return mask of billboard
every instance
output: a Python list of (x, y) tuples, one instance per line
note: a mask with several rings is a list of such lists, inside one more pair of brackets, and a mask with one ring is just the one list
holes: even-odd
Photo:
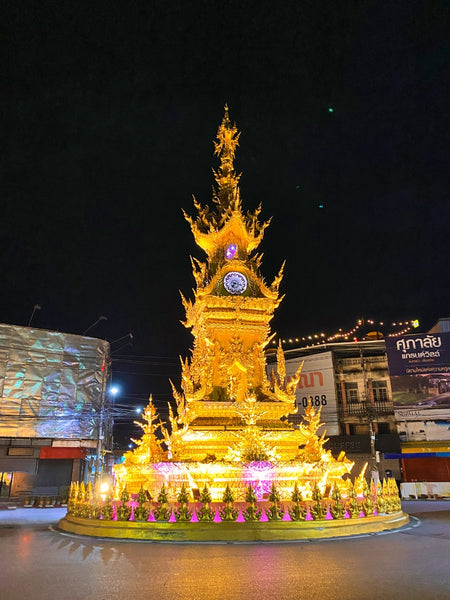
[(109, 342), (102, 340), (76, 335), (19, 326), (0, 324), (0, 437), (80, 439), (96, 440), (100, 413), (105, 399), (105, 388), (109, 358)]
[(417, 334), (398, 337), (388, 337), (385, 341), (390, 373), (393, 376), (411, 375), (435, 373), (450, 374), (450, 333), (437, 333), (435, 334)]
[(433, 441), (449, 439), (450, 425), (450, 333), (418, 334), (399, 337), (386, 338), (386, 349), (391, 380), (394, 407), (400, 438), (405, 441)]
[(304, 414), (304, 410), (308, 403), (308, 399), (312, 398), (313, 405), (316, 409), (321, 407), (321, 422), (325, 423), (325, 428), (328, 435), (338, 435), (339, 432), (333, 362), (332, 357), (332, 352), (325, 352), (323, 353), (310, 355), (299, 358), (286, 360), (286, 375), (292, 377), (295, 373), (300, 363), (304, 362), (299, 382), (296, 391), (296, 405), (298, 409), (297, 415), (289, 419), (295, 422), (301, 422), (301, 418)]

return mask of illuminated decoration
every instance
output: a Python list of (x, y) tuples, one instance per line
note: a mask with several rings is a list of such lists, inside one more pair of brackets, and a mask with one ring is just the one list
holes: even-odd
[[(341, 328), (334, 334), (330, 335), (323, 332), (300, 337), (281, 339), (283, 344), (301, 344), (298, 348), (322, 345), (328, 342), (359, 341), (366, 338), (373, 339), (370, 333), (363, 333), (365, 328), (370, 325), (377, 328), (378, 334), (375, 339), (381, 339), (384, 337), (394, 337), (404, 335), (420, 325), (417, 319), (391, 323), (390, 327), (397, 329), (388, 333), (382, 333), (379, 328), (385, 329), (385, 322), (368, 319), (358, 319), (355, 325), (352, 329), (346, 331)], [(271, 343), (276, 346), (277, 340), (273, 339)], [(396, 328), (401, 327), (401, 329)]]
[[(324, 448), (325, 432), (320, 436), (320, 408), (316, 412), (310, 400), (302, 422), (297, 429), (286, 418), (295, 412), (295, 391), (301, 375), (302, 364), (291, 378), (287, 377), (284, 353), (280, 342), (277, 349), (277, 369), (269, 378), (266, 372), (265, 350), (271, 339), (269, 323), (281, 300), (279, 293), (282, 269), (271, 285), (266, 285), (259, 272), (261, 257), (255, 254), (268, 224), (258, 222), (260, 207), (253, 213), (242, 213), (238, 181), (232, 164), (240, 133), (225, 114), (219, 129), (215, 149), (220, 161), (213, 198), (215, 209), (203, 208), (194, 200), (198, 215), (196, 219), (186, 216), (197, 243), (206, 253), (206, 261), (192, 260), (196, 285), (193, 301), (182, 299), (186, 312), (185, 326), (192, 329), (194, 342), (191, 359), (182, 360), (181, 391), (172, 386), (175, 406), (169, 405), (169, 428), (159, 421), (151, 396), (143, 415), (141, 440), (134, 440), (137, 449), (125, 454), (123, 463), (115, 466), (114, 497), (106, 501), (88, 500), (83, 484), (71, 486), (68, 514), (58, 525), (66, 531), (111, 537), (175, 540), (271, 540), (346, 535), (397, 527), (408, 519), (401, 511), (398, 491), (392, 487), (369, 488), (364, 478), (365, 467), (353, 484), (347, 477), (353, 466), (342, 451), (337, 460)], [(229, 275), (245, 277), (246, 287), (238, 293), (229, 292), (226, 288)], [(377, 510), (392, 514), (371, 522), (370, 509), (376, 502)], [(232, 258), (227, 258), (227, 251), (233, 243), (240, 250)], [(344, 514), (351, 516), (350, 523), (344, 522)], [(125, 525), (119, 522), (128, 519), (136, 521)]]
[(225, 257), (227, 260), (231, 260), (235, 258), (237, 252), (237, 248), (236, 244), (230, 244), (226, 249), (225, 253)]
[[(108, 488), (93, 490), (91, 485), (72, 483), (70, 487), (67, 515), (57, 523), (59, 529), (73, 533), (102, 537), (175, 541), (218, 541), (293, 540), (365, 534), (397, 528), (408, 523), (408, 516), (401, 511), (401, 505), (395, 480), (391, 478), (370, 486), (358, 478), (353, 485), (349, 480), (342, 492), (336, 484), (329, 493), (323, 493), (317, 483), (313, 486), (310, 497), (305, 500), (299, 486), (295, 485), (290, 499), (286, 501), (282, 499), (279, 487), (273, 482), (265, 487), (266, 500), (261, 502), (252, 483), (247, 484), (243, 500), (236, 504), (234, 492), (227, 486), (220, 502), (215, 502), (207, 485), (202, 488), (195, 502), (190, 501), (191, 490), (185, 484), (181, 484), (175, 497), (171, 500), (164, 485), (154, 499), (141, 487), (138, 493), (131, 496), (125, 488), (118, 499), (112, 500)], [(205, 522), (211, 523), (207, 528), (194, 525)]]
[(151, 463), (163, 460), (167, 460), (167, 452), (162, 447), (161, 440), (156, 436), (157, 432), (162, 426), (153, 403), (152, 397), (150, 396), (149, 402), (142, 414), (143, 423), (138, 421), (133, 422), (143, 430), (143, 436), (138, 440), (133, 439), (131, 440), (137, 447), (132, 451), (124, 453), (123, 461), (119, 466), (124, 470), (137, 466)]
[[(295, 390), (300, 377), (301, 366), (291, 378), (287, 378), (283, 351), (280, 343), (277, 353), (277, 372), (269, 379), (266, 372), (265, 348), (271, 340), (269, 323), (280, 301), (279, 290), (283, 268), (271, 284), (267, 286), (259, 272), (262, 256), (255, 254), (269, 222), (259, 223), (260, 206), (254, 213), (243, 213), (237, 176), (233, 163), (239, 136), (236, 126), (231, 124), (227, 108), (218, 132), (215, 153), (220, 159), (219, 169), (214, 174), (217, 185), (213, 192), (214, 209), (204, 208), (194, 199), (198, 215), (196, 219), (186, 215), (196, 242), (206, 254), (205, 262), (193, 259), (193, 272), (196, 285), (193, 302), (182, 297), (186, 313), (185, 326), (193, 330), (194, 342), (191, 360), (182, 360), (182, 391), (173, 388), (176, 407), (169, 406), (170, 430), (158, 422), (151, 400), (144, 414), (143, 437), (135, 450), (126, 453), (124, 462), (115, 468), (119, 486), (135, 493), (142, 484), (153, 493), (164, 484), (172, 495), (181, 484), (200, 490), (207, 483), (214, 498), (219, 499), (228, 483), (242, 496), (248, 483), (255, 485), (258, 494), (263, 495), (274, 480), (282, 483), (282, 495), (287, 497), (300, 477), (303, 492), (308, 496), (315, 481), (323, 489), (349, 472), (354, 464), (343, 456), (337, 461), (323, 448), (324, 436), (318, 437), (317, 430), (321, 427), (320, 414), (311, 406), (306, 408), (305, 423), (296, 429), (286, 418), (296, 412)], [(160, 439), (168, 450), (165, 455)]]

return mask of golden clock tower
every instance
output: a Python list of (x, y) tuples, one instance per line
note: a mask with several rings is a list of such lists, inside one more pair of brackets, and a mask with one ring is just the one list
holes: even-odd
[(185, 214), (197, 244), (207, 254), (204, 262), (192, 258), (193, 272), (196, 284), (193, 302), (182, 297), (186, 313), (185, 326), (192, 329), (194, 344), (191, 360), (182, 361), (182, 394), (175, 389), (176, 416), (170, 408), (171, 434), (165, 437), (173, 459), (198, 461), (211, 459), (260, 460), (271, 458), (291, 461), (299, 456), (299, 446), (307, 441), (301, 430), (295, 430), (285, 418), (295, 411), (295, 391), (300, 372), (286, 382), (283, 351), (278, 349), (278, 372), (268, 381), (264, 350), (271, 338), (269, 323), (280, 301), (279, 286), (282, 276), (282, 269), (271, 285), (266, 284), (259, 271), (261, 256), (256, 253), (269, 222), (259, 223), (260, 206), (254, 213), (242, 211), (238, 176), (234, 169), (234, 158), (240, 135), (235, 125), (231, 124), (226, 106), (225, 115), (218, 130), (215, 153), (221, 159), (218, 171), (213, 173), (217, 184), (213, 191), (213, 208), (203, 207), (193, 199), (198, 216), (194, 219)]

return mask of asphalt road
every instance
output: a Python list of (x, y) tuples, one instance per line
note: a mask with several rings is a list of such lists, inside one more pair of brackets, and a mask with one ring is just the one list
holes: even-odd
[(144, 542), (111, 541), (64, 534), (52, 528), (64, 513), (65, 509), (22, 509), (0, 512), (0, 600), (91, 600), (170, 600), (321, 600), (450, 599), (450, 501), (411, 501), (404, 503), (404, 510), (414, 517), (409, 525), (399, 531), (347, 539), (287, 543), (245, 544), (171, 544)]

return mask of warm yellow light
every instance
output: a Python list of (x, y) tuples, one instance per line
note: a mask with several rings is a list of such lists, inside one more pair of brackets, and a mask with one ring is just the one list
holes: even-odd
[[(318, 436), (321, 409), (312, 404), (306, 407), (302, 422), (296, 428), (286, 418), (296, 412), (296, 389), (301, 377), (301, 363), (294, 374), (288, 377), (282, 345), (279, 340), (276, 369), (273, 377), (267, 377), (264, 349), (269, 338), (269, 322), (280, 301), (278, 287), (282, 277), (282, 268), (271, 285), (267, 286), (258, 271), (259, 259), (247, 259), (259, 245), (268, 223), (258, 222), (259, 209), (249, 218), (242, 211), (238, 184), (240, 176), (234, 172), (233, 161), (240, 134), (229, 120), (227, 109), (214, 147), (221, 164), (214, 173), (217, 187), (213, 201), (221, 199), (213, 211), (194, 202), (199, 217), (194, 219), (186, 215), (196, 242), (207, 256), (204, 262), (193, 259), (194, 300), (181, 299), (187, 314), (184, 325), (192, 331), (195, 341), (191, 357), (182, 361), (181, 391), (172, 386), (175, 406), (169, 405), (169, 427), (160, 421), (151, 398), (143, 414), (143, 423), (134, 422), (144, 430), (141, 439), (133, 440), (136, 447), (125, 454), (123, 463), (115, 466), (118, 495), (126, 487), (129, 494), (136, 494), (142, 488), (157, 496), (163, 484), (174, 500), (183, 482), (193, 490), (202, 490), (207, 484), (214, 499), (220, 500), (227, 484), (242, 498), (249, 463), (271, 463), (269, 480), (287, 483), (285, 487), (292, 489), (297, 481), (310, 489), (316, 481), (320, 488), (350, 472), (352, 464), (349, 460), (336, 462), (329, 451), (323, 449), (324, 435)], [(251, 282), (245, 295), (240, 292), (234, 294), (223, 284), (224, 278), (232, 274), (229, 259), (222, 259), (232, 245), (240, 250), (230, 261), (241, 281)], [(320, 333), (308, 335), (308, 348), (319, 343)], [(255, 470), (254, 477), (263, 480), (263, 471)], [(286, 338), (282, 342), (292, 344), (295, 338)]]

